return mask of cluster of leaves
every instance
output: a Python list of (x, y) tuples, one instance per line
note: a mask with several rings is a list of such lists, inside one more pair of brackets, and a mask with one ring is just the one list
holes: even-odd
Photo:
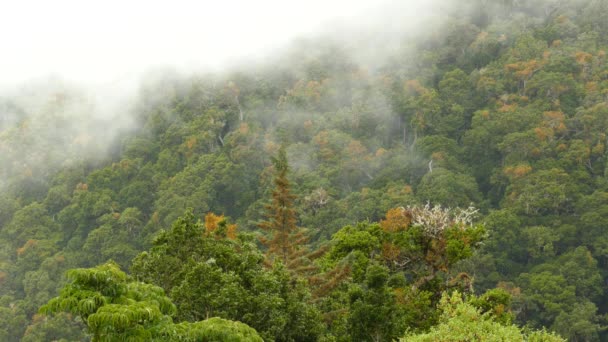
[(409, 334), (400, 340), (405, 341), (423, 342), (442, 341), (531, 341), (559, 342), (565, 340), (554, 334), (544, 331), (524, 332), (515, 325), (503, 325), (496, 321), (492, 316), (482, 312), (473, 305), (464, 301), (460, 293), (455, 292), (451, 295), (444, 294), (440, 302), (441, 316), (439, 324), (431, 329), (428, 333), (416, 334)]
[[(399, 337), (407, 329), (425, 330), (436, 323), (437, 315), (435, 307), (442, 292), (457, 289), (470, 292), (472, 283), (466, 274), (450, 274), (450, 270), (455, 263), (471, 256), (484, 237), (484, 228), (480, 226), (463, 226), (456, 222), (434, 234), (428, 234), (424, 227), (415, 223), (411, 214), (424, 221), (431, 220), (430, 216), (437, 214), (451, 216), (449, 209), (422, 207), (414, 207), (408, 210), (398, 208), (388, 211), (386, 219), (378, 223), (365, 222), (343, 228), (333, 236), (331, 247), (321, 261), (324, 269), (332, 269), (347, 264), (350, 271), (349, 280), (343, 282), (328, 296), (319, 300), (330, 326), (341, 326), (345, 330), (340, 332), (348, 336), (346, 340), (368, 340), (372, 335), (372, 340), (390, 340)], [(422, 214), (429, 217), (421, 219)]]
[(223, 217), (208, 214), (203, 225), (190, 211), (176, 221), (170, 230), (161, 232), (154, 241), (152, 249), (148, 252), (144, 252), (134, 259), (131, 269), (134, 277), (141, 281), (161, 286), (170, 296), (178, 309), (176, 319), (196, 322), (211, 317), (218, 317), (241, 321), (254, 328), (267, 340), (310, 340), (321, 332), (319, 312), (312, 306), (306, 304), (309, 294), (304, 283), (290, 277), (289, 272), (279, 264), (269, 269), (264, 267), (264, 256), (258, 249), (250, 236), (241, 234), (228, 238), (229, 225)]
[(215, 318), (199, 322), (174, 324), (172, 318), (177, 308), (159, 287), (131, 280), (115, 263), (111, 262), (89, 269), (73, 269), (68, 272), (69, 283), (62, 290), (60, 296), (52, 299), (39, 310), (44, 314), (60, 312), (69, 312), (80, 317), (85, 323), (93, 341), (114, 341), (118, 340), (139, 341), (210, 341), (214, 340), (231, 341), (263, 341), (254, 329), (242, 323)]

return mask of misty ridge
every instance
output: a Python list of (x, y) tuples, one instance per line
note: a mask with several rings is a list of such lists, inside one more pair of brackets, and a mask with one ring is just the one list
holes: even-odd
[[(116, 81), (86, 84), (76, 81), (67, 81), (60, 75), (44, 77), (11, 85), (4, 85), (0, 90), (0, 159), (0, 188), (8, 181), (19, 177), (25, 181), (43, 182), (59, 168), (82, 162), (95, 164), (116, 153), (124, 134), (142, 129), (140, 117), (147, 110), (153, 110), (179, 97), (187, 96), (187, 92), (198, 85), (207, 88), (209, 99), (234, 84), (233, 78), (243, 77), (245, 82), (253, 82), (258, 75), (274, 74), (279, 78), (294, 80), (305, 77), (326, 79), (331, 77), (331, 68), (338, 72), (348, 69), (357, 70), (363, 59), (367, 59), (365, 69), (376, 69), (388, 56), (378, 48), (389, 43), (386, 39), (396, 40), (402, 38), (403, 28), (392, 27), (390, 32), (378, 31), (383, 16), (378, 13), (371, 17), (366, 17), (363, 31), (367, 36), (362, 39), (356, 39), (350, 23), (340, 23), (339, 32), (317, 34), (300, 38), (286, 47), (279, 47), (271, 51), (255, 51), (254, 56), (225, 66), (212, 68), (212, 72), (201, 70), (186, 70), (172, 66), (154, 68), (142, 75), (128, 74), (116, 77)], [(260, 107), (240, 108), (246, 111), (261, 111), (276, 121), (276, 104), (270, 103)], [(339, 106), (350, 101), (348, 93), (338, 89), (332, 105)], [(321, 68), (328, 62), (335, 64), (323, 74), (314, 74), (315, 63)], [(304, 117), (307, 113), (293, 113), (288, 115), (281, 115), (281, 119), (288, 122), (296, 116)], [(289, 86), (284, 79), (273, 87)], [(333, 60), (334, 53), (342, 56), (341, 60)], [(282, 94), (276, 93), (277, 103)], [(373, 41), (378, 46), (369, 48)], [(181, 120), (177, 116), (168, 120)], [(373, 56), (367, 55), (369, 51), (374, 51)], [(375, 93), (376, 101), (382, 100)]]
[[(504, 12), (508, 5), (496, 4), (484, 4), (484, 14), (477, 13), (480, 2), (427, 1), (423, 5), (406, 2), (385, 2), (367, 13), (351, 18), (331, 20), (315, 32), (296, 38), (284, 47), (276, 46), (271, 50), (257, 50), (247, 57), (234, 58), (207, 71), (167, 65), (155, 67), (143, 74), (126, 74), (117, 76), (115, 81), (87, 84), (63, 79), (60, 74), (35, 79), (0, 88), (0, 187), (4, 187), (7, 179), (21, 178), (26, 182), (43, 182), (58, 168), (82, 162), (95, 164), (117, 153), (124, 134), (140, 130), (143, 113), (177, 97), (184, 97), (191, 88), (199, 85), (208, 88), (209, 98), (229, 87), (239, 87), (238, 80), (251, 84), (261, 77), (270, 77), (262, 82), (272, 82), (276, 103), (247, 104), (246, 94), (242, 94), (240, 109), (270, 125), (293, 125), (312, 118), (308, 112), (287, 110), (281, 106), (282, 89), (303, 87), (296, 81), (308, 79), (313, 82), (331, 81), (332, 97), (323, 99), (325, 109), (343, 111), (352, 102), (386, 129), (396, 123), (385, 95), (379, 92), (354, 92), (348, 80), (333, 77), (346, 71), (369, 78), (370, 85), (382, 76), (382, 70), (394, 60), (412, 70), (402, 69), (399, 78), (424, 67), (423, 56), (417, 55), (420, 45), (449, 38), (449, 25), (454, 25), (454, 17), (484, 16), (479, 20), (497, 21), (496, 29), (498, 35), (517, 27), (500, 27), (500, 18), (516, 16), (513, 12), (506, 16)], [(543, 11), (549, 11), (559, 2), (549, 1)], [(234, 125), (223, 128), (223, 134), (235, 129)], [(299, 167), (301, 161), (294, 161), (294, 166)], [(181, 120), (175, 116), (168, 120)], [(542, 8), (534, 7), (537, 11), (542, 12)], [(386, 136), (386, 131), (378, 133)]]
[(4, 187), (4, 182), (21, 178), (25, 182), (43, 182), (59, 168), (72, 166), (85, 161), (93, 163), (104, 160), (110, 150), (117, 136), (133, 127), (133, 118), (126, 99), (120, 94), (113, 94), (106, 89), (88, 89), (53, 78), (42, 81), (36, 81), (18, 88), (4, 91), (0, 97), (0, 172), (3, 180), (0, 187)]
[[(212, 340), (349, 342), (354, 341), (608, 341), (608, 137), (608, 0), (523, 0), (343, 1), (303, 4), (231, 2), (199, 12), (182, 0), (171, 6), (152, 1), (146, 7), (108, 2), (108, 6), (58, 3), (57, 8), (42, 4), (20, 35), (5, 37), (24, 58), (7, 55), (0, 87), (0, 341), (183, 341)], [(75, 11), (65, 22), (48, 25), (67, 6)], [(30, 18), (27, 6), (15, 5), (16, 13)], [(0, 29), (20, 21), (7, 17)]]

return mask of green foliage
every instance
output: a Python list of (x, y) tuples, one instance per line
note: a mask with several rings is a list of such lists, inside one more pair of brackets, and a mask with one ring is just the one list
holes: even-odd
[(474, 180), (471, 176), (463, 174), (459, 174), (443, 169), (436, 169), (426, 174), (422, 179), (418, 188), (417, 194), (422, 200), (431, 202), (435, 204), (443, 204), (447, 206), (458, 206), (465, 207), (472, 203), (479, 203), (481, 199), (477, 186)]
[(192, 323), (185, 322), (177, 324), (160, 331), (154, 341), (218, 341), (237, 342), (241, 341), (262, 342), (263, 340), (254, 329), (240, 322), (235, 322), (215, 317), (203, 321)]
[(91, 269), (73, 269), (68, 272), (69, 283), (62, 289), (60, 296), (52, 299), (45, 305), (41, 307), (40, 312), (44, 314), (50, 314), (58, 312), (69, 312), (80, 317), (86, 324), (89, 332), (95, 341), (122, 338), (149, 339), (152, 335), (151, 331), (159, 325), (171, 323), (170, 315), (176, 311), (174, 306), (160, 288), (144, 284), (128, 282), (128, 276), (120, 270), (117, 264), (111, 262)]
[[(172, 326), (185, 338), (202, 324), (166, 325), (152, 304), (149, 324), (134, 323), (128, 313), (140, 317), (148, 300), (134, 298), (156, 290), (137, 288), (129, 278), (121, 279), (115, 266), (82, 270), (111, 260), (133, 272), (134, 279), (161, 287), (174, 301), (177, 320), (199, 321), (213, 316), (241, 321), (257, 329), (264, 340), (361, 340), (402, 336), (446, 332), (453, 317), (438, 323), (441, 293), (458, 289), (470, 298), (460, 306), (465, 317), (478, 317), (479, 326), (463, 320), (464, 327), (487, 327), (491, 331), (520, 340), (542, 340), (544, 332), (523, 333), (507, 324), (550, 329), (572, 340), (606, 340), (608, 240), (604, 230), (608, 226), (607, 77), (608, 28), (605, 1), (474, 1), (448, 7), (438, 15), (445, 21), (419, 23), (417, 34), (398, 37), (400, 44), (375, 42), (372, 55), (363, 56), (343, 42), (319, 38), (300, 41), (268, 63), (214, 74), (181, 76), (164, 72), (145, 80), (135, 101), (133, 125), (109, 142), (100, 122), (81, 120), (94, 111), (79, 91), (57, 83), (0, 100), (0, 340), (81, 339), (75, 331), (90, 318), (99, 328), (167, 340)], [(264, 264), (265, 247), (256, 245), (265, 205), (276, 187), (271, 156), (276, 156), (282, 141), (281, 163), (289, 163), (290, 225), (304, 228), (311, 253), (324, 256), (306, 267), (308, 279), (294, 278), (284, 267)], [(406, 211), (426, 203), (449, 208), (474, 206), (481, 209), (476, 224), (463, 226), (413, 223)], [(212, 232), (197, 219), (212, 211), (230, 216), (245, 233), (235, 235), (227, 219)], [(36, 308), (50, 300), (56, 311), (71, 310), (72, 316), (35, 317)], [(70, 293), (57, 293), (67, 283), (63, 275), (67, 269), (80, 269), (71, 273)], [(89, 272), (111, 277), (109, 284), (88, 277)]]
[(239, 341), (245, 338), (252, 341), (262, 341), (256, 331), (243, 323), (214, 318), (199, 322), (174, 324), (172, 318), (176, 312), (176, 308), (160, 287), (133, 281), (113, 262), (89, 269), (74, 269), (67, 272), (70, 283), (63, 288), (60, 296), (52, 299), (45, 305), (40, 308), (40, 312), (47, 315), (59, 312), (69, 312), (79, 316), (85, 324), (94, 341), (132, 340), (137, 341), (210, 341), (214, 340)]
[(387, 285), (389, 273), (387, 268), (377, 265), (370, 265), (366, 270), (364, 283), (358, 286), (352, 287), (349, 292), (350, 299), (348, 325), (348, 328), (351, 338), (358, 341), (368, 341), (391, 340), (399, 336), (404, 327), (400, 325), (397, 319), (399, 312), (391, 290)]
[[(481, 226), (470, 225), (469, 219), (474, 213), (471, 208), (463, 211), (428, 206), (424, 207), (397, 208), (388, 211), (386, 218), (378, 224), (366, 223), (345, 227), (333, 235), (331, 247), (321, 263), (326, 268), (347, 264), (352, 278), (322, 301), (321, 306), (332, 319), (330, 325), (339, 327), (334, 332), (337, 339), (348, 339), (366, 341), (391, 340), (397, 338), (407, 329), (424, 330), (435, 324), (438, 314), (435, 305), (442, 291), (450, 287), (458, 287), (466, 291), (470, 290), (469, 276), (463, 273), (455, 276), (448, 272), (455, 263), (471, 256), (485, 236), (485, 229)], [(509, 319), (508, 302), (501, 298), (487, 298), (484, 303), (495, 301), (496, 305), (484, 304), (493, 308), (502, 304), (501, 319)], [(346, 314), (338, 315), (335, 308), (341, 306), (347, 308)], [(344, 296), (339, 293), (347, 292), (348, 296)]]
[(475, 297), (469, 298), (468, 303), (475, 307), (483, 314), (487, 313), (491, 314), (494, 320), (504, 325), (510, 325), (514, 317), (513, 313), (507, 309), (511, 306), (512, 296), (504, 289), (497, 288), (489, 290), (479, 297)]
[[(161, 232), (157, 237), (151, 250), (141, 254), (133, 260), (132, 271), (137, 279), (161, 286), (173, 299), (177, 307), (176, 317), (181, 320), (196, 321), (215, 316), (244, 322), (254, 328), (266, 339), (287, 341), (295, 339), (311, 340), (320, 334), (318, 311), (313, 306), (308, 304), (309, 291), (302, 282), (292, 278), (287, 270), (278, 265), (271, 270), (265, 269), (263, 256), (248, 236), (239, 236), (236, 240), (208, 235), (211, 223), (207, 221), (205, 226), (195, 218), (191, 210), (174, 222), (171, 230)], [(218, 223), (220, 227), (227, 224), (224, 219)]]
[(5, 341), (19, 341), (21, 336), (22, 336), (28, 323), (27, 316), (25, 312), (14, 299), (5, 295), (0, 298), (2, 306), (0, 308), (0, 323), (3, 328), (0, 332), (0, 338)]
[(83, 327), (82, 323), (74, 319), (74, 317), (66, 313), (60, 313), (50, 317), (43, 315), (35, 315), (32, 324), (28, 326), (21, 341), (27, 342), (48, 341), (79, 341), (88, 340)]
[(542, 331), (527, 333), (523, 333), (520, 328), (510, 324), (504, 325), (495, 321), (491, 315), (483, 314), (472, 305), (464, 301), (460, 293), (455, 292), (451, 295), (444, 294), (440, 302), (440, 308), (442, 312), (440, 323), (429, 332), (420, 334), (410, 334), (405, 336), (402, 341), (506, 341), (541, 341), (545, 342), (558, 341), (566, 341), (556, 335)]

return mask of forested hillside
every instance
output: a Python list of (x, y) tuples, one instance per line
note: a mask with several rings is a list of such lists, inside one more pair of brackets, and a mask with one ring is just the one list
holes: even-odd
[(506, 340), (513, 341), (608, 340), (608, 150), (608, 2), (603, 0), (538, 0), (518, 1), (480, 0), (441, 8), (441, 21), (422, 22), (414, 40), (410, 31), (371, 61), (364, 45), (326, 37), (301, 40), (265, 63), (209, 74), (158, 73), (144, 81), (127, 117), (93, 117), (94, 108), (77, 88), (53, 84), (0, 98), (0, 341), (159, 340), (373, 341)]

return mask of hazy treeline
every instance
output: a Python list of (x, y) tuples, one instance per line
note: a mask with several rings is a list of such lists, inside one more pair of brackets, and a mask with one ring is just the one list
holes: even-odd
[(471, 332), (505, 340), (560, 340), (543, 328), (574, 341), (605, 340), (607, 244), (604, 213), (608, 208), (606, 149), (608, 124), (607, 3), (603, 1), (478, 1), (454, 4), (440, 1), (429, 6), (429, 15), (391, 28), (390, 34), (349, 39), (341, 33), (300, 40), (266, 62), (210, 74), (154, 73), (125, 101), (55, 81), (1, 94), (0, 108), (0, 341), (76, 340), (131, 336), (146, 340), (209, 336), (224, 331), (232, 337), (284, 341), (380, 341), (397, 339), (431, 341)]

